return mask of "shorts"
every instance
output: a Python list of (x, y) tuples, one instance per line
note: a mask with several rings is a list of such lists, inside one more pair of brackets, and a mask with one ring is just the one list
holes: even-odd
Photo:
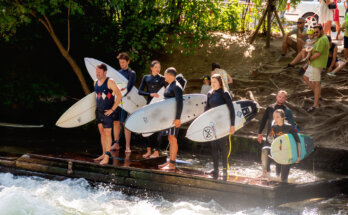
[(344, 36), (344, 48), (348, 48), (348, 37)]
[[(326, 69), (327, 68), (329, 68), (332, 62), (332, 58), (329, 57), (328, 60)], [(338, 62), (337, 58), (336, 61), (337, 62)]]
[(321, 80), (321, 74), (322, 68), (315, 68), (309, 65), (304, 75), (305, 76), (309, 78), (309, 82), (310, 81), (314, 82), (312, 81), (320, 82)]
[(336, 22), (334, 21), (339, 21), (339, 12), (338, 8), (337, 8), (333, 10), (333, 21)]
[(176, 137), (177, 137), (179, 132), (179, 128), (174, 127), (164, 130), (161, 131), (161, 135), (164, 136), (172, 135)]
[(115, 116), (115, 112), (108, 116), (107, 117), (104, 113), (104, 111), (98, 110), (96, 110), (96, 116), (97, 122), (98, 124), (102, 123), (103, 124), (103, 128), (111, 128), (113, 127), (113, 123)]
[(128, 115), (128, 114), (125, 110), (120, 107), (117, 107), (115, 111), (115, 116), (114, 121), (121, 121), (119, 122), (124, 123)]

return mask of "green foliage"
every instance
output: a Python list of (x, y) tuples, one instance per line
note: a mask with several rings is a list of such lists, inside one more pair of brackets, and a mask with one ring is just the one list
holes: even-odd
[(35, 17), (44, 16), (54, 16), (62, 13), (62, 10), (65, 10), (70, 7), (70, 11), (72, 15), (79, 14), (83, 14), (83, 11), (78, 1), (70, 0), (25, 0), (27, 1), (19, 0), (2, 0), (0, 3), (1, 12), (0, 10), (0, 33), (1, 37), (8, 41), (17, 31), (18, 27), (24, 24), (28, 24), (35, 20)]

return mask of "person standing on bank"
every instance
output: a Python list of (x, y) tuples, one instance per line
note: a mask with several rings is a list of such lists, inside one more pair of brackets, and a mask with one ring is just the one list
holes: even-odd
[[(212, 89), (208, 93), (207, 98), (207, 102), (206, 111), (212, 108), (222, 105), (226, 104), (228, 106), (231, 123), (230, 130), (230, 134), (234, 134), (235, 130), (234, 124), (235, 120), (235, 112), (230, 93), (226, 89), (222, 78), (220, 74), (216, 74), (211, 77), (211, 85)], [(223, 179), (226, 180), (227, 178), (227, 158), (228, 154), (227, 145), (227, 136), (219, 139), (211, 141), (212, 154), (214, 169), (212, 172), (214, 179), (217, 179), (219, 175), (219, 157), (222, 161), (223, 171)]]
[[(103, 153), (102, 155), (95, 159), (95, 161), (100, 161), (101, 165), (107, 164), (112, 156), (110, 152), (112, 141), (112, 128), (115, 115), (115, 111), (121, 100), (122, 95), (114, 80), (106, 76), (107, 72), (107, 67), (105, 64), (97, 65), (96, 72), (97, 79), (94, 84), (96, 96), (96, 102), (97, 106), (96, 111), (96, 117), (100, 134)], [(116, 100), (114, 99), (116, 95)]]
[(311, 57), (309, 59), (309, 65), (306, 70), (305, 74), (303, 76), (304, 81), (313, 92), (314, 94), (314, 102), (313, 106), (308, 109), (307, 108), (307, 112), (311, 113), (315, 111), (315, 110), (319, 108), (319, 99), (321, 95), (321, 72), (327, 65), (329, 53), (330, 46), (329, 39), (324, 34), (322, 26), (319, 25), (314, 27), (314, 32), (318, 39), (313, 48)]
[(175, 165), (178, 149), (177, 136), (179, 132), (179, 128), (181, 125), (181, 120), (180, 120), (183, 107), (183, 91), (181, 86), (179, 82), (176, 81), (177, 72), (175, 68), (174, 67), (170, 67), (166, 69), (165, 74), (165, 81), (169, 84), (166, 88), (165, 92), (164, 93), (164, 97), (165, 99), (174, 98), (176, 99), (176, 114), (175, 119), (173, 122), (174, 127), (166, 130), (162, 131), (162, 136), (168, 136), (168, 140), (170, 145), (170, 161), (165, 163), (158, 166), (160, 169), (173, 170), (177, 167)]
[[(298, 157), (296, 163), (299, 163), (301, 159), (301, 145), (299, 137), (296, 131), (292, 125), (286, 123), (285, 120), (285, 114), (284, 110), (280, 109), (276, 109), (273, 114), (274, 124), (271, 128), (270, 137), (274, 139), (282, 135), (287, 134), (292, 134), (296, 142), (297, 146), (297, 153)], [(287, 182), (288, 180), (288, 176), (290, 171), (291, 165), (280, 165), (280, 173), (281, 181), (283, 182)]]
[[(273, 114), (275, 110), (280, 109), (284, 111), (285, 115), (285, 119), (294, 129), (296, 126), (295, 121), (293, 117), (293, 115), (291, 111), (285, 104), (287, 97), (287, 92), (283, 90), (279, 90), (277, 94), (276, 99), (276, 103), (271, 105), (267, 107), (261, 120), (257, 139), (260, 144), (262, 144), (262, 141), (263, 137), (262, 133), (267, 123), (267, 133), (266, 140), (262, 146), (262, 150), (261, 157), (262, 164), (263, 176), (266, 176), (270, 171), (270, 163), (271, 165), (270, 159), (268, 156), (270, 152), (269, 148), (267, 147), (270, 147), (272, 142), (269, 138), (269, 135), (271, 130), (273, 118)], [(279, 175), (281, 171), (281, 166), (278, 164), (276, 164), (276, 174)]]
[[(112, 146), (112, 150), (119, 150), (119, 141), (121, 130), (121, 124), (123, 124), (124, 132), (126, 143), (126, 148), (125, 152), (130, 154), (131, 150), (130, 146), (131, 136), (131, 132), (127, 129), (125, 128), (124, 123), (127, 117), (128, 113), (120, 107), (117, 107), (115, 114), (116, 114), (114, 124), (114, 142), (113, 140), (114, 145)], [(123, 75), (128, 81), (127, 88), (127, 93), (123, 96), (126, 97), (129, 92), (130, 92), (134, 85), (135, 84), (136, 76), (135, 72), (128, 67), (130, 62), (130, 59), (128, 54), (124, 52), (121, 52), (117, 57), (121, 70), (119, 70), (119, 73)]]
[[(147, 75), (144, 76), (142, 80), (138, 91), (139, 95), (147, 96), (147, 103), (148, 105), (153, 98), (158, 98), (159, 96), (157, 92), (163, 87), (166, 87), (166, 84), (164, 76), (160, 75), (161, 66), (159, 61), (156, 60), (151, 62), (150, 66), (151, 74)], [(159, 133), (158, 132), (151, 135), (151, 136), (147, 138), (148, 142), (147, 147), (147, 153), (142, 156), (145, 158), (154, 158), (159, 157), (159, 150), (157, 138)], [(154, 149), (154, 151), (152, 154), (152, 149)], [(146, 91), (144, 91), (144, 88), (146, 88)]]
[(219, 74), (221, 76), (224, 83), (224, 86), (227, 91), (230, 91), (229, 87), (230, 86), (228, 85), (233, 83), (233, 80), (231, 76), (223, 69), (221, 69), (220, 65), (217, 63), (212, 63), (212, 67), (211, 76), (213, 76), (215, 74)]

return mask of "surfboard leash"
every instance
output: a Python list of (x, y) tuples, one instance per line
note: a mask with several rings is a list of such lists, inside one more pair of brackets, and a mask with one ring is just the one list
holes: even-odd
[[(229, 151), (227, 157), (227, 170), (231, 169), (229, 167), (229, 159), (232, 149), (232, 139), (231, 141), (232, 134), (229, 134)], [(238, 176), (235, 171), (232, 170), (232, 172), (236, 175), (234, 180), (235, 182), (238, 178)], [(229, 174), (227, 174), (227, 180), (229, 180)]]

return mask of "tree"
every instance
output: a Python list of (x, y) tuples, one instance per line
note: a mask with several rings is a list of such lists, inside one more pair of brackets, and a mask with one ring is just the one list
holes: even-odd
[[(79, 14), (83, 14), (83, 11), (78, 2), (73, 0), (65, 1), (67, 0), (29, 0), (25, 1), (17, 0), (2, 0), (0, 3), (0, 34), (7, 42), (20, 26), (28, 24), (34, 21), (40, 22), (47, 31), (62, 55), (67, 61), (78, 78), (83, 89), (86, 95), (90, 93), (90, 91), (81, 70), (73, 58), (70, 54), (70, 15)], [(58, 37), (52, 24), (50, 18), (56, 15), (63, 15), (65, 10), (67, 14), (67, 45), (65, 48)]]

